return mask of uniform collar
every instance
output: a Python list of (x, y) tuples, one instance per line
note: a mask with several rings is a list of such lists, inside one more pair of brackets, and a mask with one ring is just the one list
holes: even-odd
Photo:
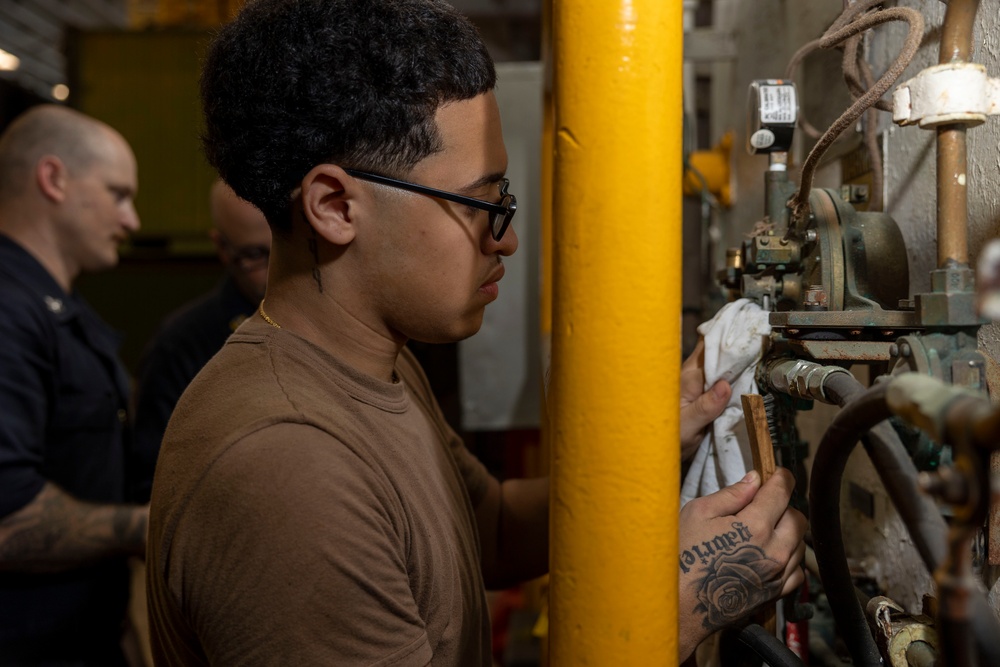
[(38, 297), (48, 311), (60, 322), (65, 322), (77, 315), (79, 308), (75, 293), (67, 294), (53, 277), (38, 260), (19, 244), (7, 236), (0, 234), (0, 271), (8, 275)]

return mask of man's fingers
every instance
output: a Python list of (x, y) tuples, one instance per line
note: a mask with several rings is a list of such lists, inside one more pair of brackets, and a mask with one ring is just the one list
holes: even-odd
[(682, 371), (691, 368), (699, 369), (703, 367), (704, 363), (704, 338), (699, 338), (698, 343), (691, 353), (684, 361), (682, 365)]
[(793, 554), (786, 565), (784, 573), (784, 584), (781, 594), (783, 596), (787, 595), (799, 587), (804, 581), (804, 573), (803, 569), (800, 565), (804, 555), (806, 546), (804, 542), (800, 542), (799, 546)]
[(682, 510), (682, 512), (695, 512), (704, 522), (719, 517), (735, 515), (745, 508), (753, 499), (760, 485), (760, 475), (755, 471), (751, 471), (740, 482), (724, 488), (712, 494), (691, 500)]
[(681, 437), (682, 445), (690, 445), (692, 440), (700, 440), (700, 436), (706, 426), (719, 416), (727, 406), (732, 393), (729, 383), (721, 379), (713, 385), (709, 390), (703, 393), (691, 402), (681, 408), (680, 413)]
[(742, 517), (745, 522), (752, 525), (761, 525), (765, 524), (771, 529), (777, 526), (788, 505), (795, 483), (793, 475), (786, 468), (778, 467), (770, 479), (762, 485), (753, 502), (745, 511)]

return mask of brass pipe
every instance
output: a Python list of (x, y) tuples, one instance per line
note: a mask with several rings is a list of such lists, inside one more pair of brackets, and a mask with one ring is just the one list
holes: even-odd
[[(938, 268), (951, 268), (957, 264), (964, 266), (968, 264), (967, 226), (968, 222), (966, 125), (956, 123), (937, 127), (937, 228)], [(967, 62), (971, 59), (973, 26), (980, 0), (951, 0), (948, 4), (945, 16), (940, 47), (939, 64)]]

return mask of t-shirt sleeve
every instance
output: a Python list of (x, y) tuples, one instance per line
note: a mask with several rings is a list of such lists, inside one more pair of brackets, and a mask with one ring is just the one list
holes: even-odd
[(46, 481), (41, 472), (45, 454), (46, 423), (50, 400), (46, 385), (54, 375), (53, 360), (44, 347), (45, 337), (29, 309), (17, 308), (17, 300), (12, 300), (4, 317), (0, 319), (0, 393), (0, 519), (28, 504), (39, 492)]
[(380, 474), (330, 435), (305, 424), (278, 424), (253, 433), (233, 446), (215, 464), (191, 499), (170, 549), (168, 587), (188, 605), (187, 614), (212, 664), (424, 666), (431, 661), (432, 649), (411, 591), (407, 569), (408, 529), (398, 497)]

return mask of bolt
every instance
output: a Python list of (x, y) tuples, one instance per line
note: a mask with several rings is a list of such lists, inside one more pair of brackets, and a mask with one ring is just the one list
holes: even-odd
[(909, 357), (911, 354), (911, 349), (909, 343), (903, 343), (900, 347), (900, 352), (903, 357)]
[(818, 235), (816, 229), (808, 229), (805, 233), (805, 239), (807, 243), (813, 243), (817, 241)]
[(862, 333), (861, 330), (851, 330), (850, 333), (850, 335), (854, 336), (858, 336)]
[(765, 245), (765, 246), (769, 244), (769, 238), (767, 237), (761, 237), (759, 241), (760, 245)]
[(892, 343), (889, 347), (889, 353), (891, 357), (897, 357), (899, 353), (899, 349), (897, 344), (896, 343)]
[(779, 240), (780, 245), (785, 246), (788, 244), (788, 240), (784, 237)]
[(798, 329), (789, 329), (788, 328), (787, 333), (792, 336), (798, 335), (799, 331)]

